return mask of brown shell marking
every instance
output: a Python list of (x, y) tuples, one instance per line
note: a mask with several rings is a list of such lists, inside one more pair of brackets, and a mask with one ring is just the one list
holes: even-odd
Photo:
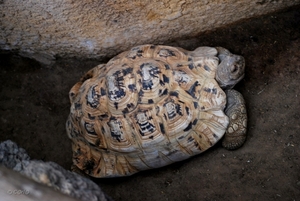
[(109, 177), (130, 175), (138, 171), (164, 166), (173, 162), (182, 160), (204, 151), (216, 143), (223, 135), (228, 124), (228, 119), (223, 111), (226, 103), (226, 95), (214, 80), (218, 59), (214, 48), (199, 48), (191, 52), (178, 48), (164, 46), (144, 45), (133, 48), (129, 51), (124, 52), (112, 59), (106, 64), (100, 65), (89, 71), (85, 77), (70, 90), (71, 110), (67, 124), (67, 132), (73, 143), (73, 158), (74, 164), (91, 176), (98, 177)]

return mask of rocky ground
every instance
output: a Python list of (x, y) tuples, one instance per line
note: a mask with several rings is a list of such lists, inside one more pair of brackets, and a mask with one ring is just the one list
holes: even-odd
[[(95, 180), (107, 194), (116, 200), (132, 201), (165, 200), (175, 201), (190, 200), (221, 200), (225, 201), (240, 200), (298, 200), (300, 196), (300, 60), (300, 7), (295, 7), (288, 10), (237, 23), (227, 27), (189, 39), (179, 39), (165, 44), (179, 46), (191, 50), (199, 46), (224, 46), (234, 53), (243, 55), (246, 60), (246, 75), (244, 79), (236, 88), (243, 94), (247, 104), (249, 118), (248, 123), (249, 128), (247, 141), (243, 147), (235, 151), (228, 151), (222, 148), (219, 144), (202, 154), (185, 161), (170, 165), (163, 168), (142, 172), (127, 178), (109, 179), (99, 179)], [(69, 170), (71, 163), (71, 145), (65, 131), (65, 122), (69, 112), (68, 90), (78, 81), (82, 74), (102, 61), (59, 58), (52, 67), (41, 66), (36, 62), (10, 53), (2, 52), (0, 56), (0, 141), (11, 139), (27, 150), (31, 158), (55, 162)]]

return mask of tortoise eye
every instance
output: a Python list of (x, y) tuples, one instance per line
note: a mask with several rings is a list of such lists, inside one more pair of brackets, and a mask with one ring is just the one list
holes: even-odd
[(238, 71), (239, 65), (237, 64), (233, 64), (235, 65), (232, 65), (231, 69), (231, 73), (234, 73)]

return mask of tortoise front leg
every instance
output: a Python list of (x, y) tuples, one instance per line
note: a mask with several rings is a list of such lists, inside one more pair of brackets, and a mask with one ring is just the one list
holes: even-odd
[(222, 142), (222, 146), (230, 150), (236, 149), (242, 146), (246, 139), (247, 123), (247, 116), (245, 102), (242, 95), (237, 91), (232, 89), (228, 90), (225, 91), (225, 92), (227, 96), (227, 104), (225, 110), (226, 115), (229, 117), (229, 124), (223, 140)]

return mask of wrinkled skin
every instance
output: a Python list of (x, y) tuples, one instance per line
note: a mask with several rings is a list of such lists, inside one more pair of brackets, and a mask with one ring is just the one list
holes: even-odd
[(216, 74), (216, 79), (221, 87), (224, 89), (227, 97), (227, 104), (225, 110), (226, 115), (229, 117), (229, 124), (226, 132), (222, 142), (222, 146), (230, 150), (236, 149), (242, 146), (246, 139), (247, 115), (246, 109), (245, 102), (241, 94), (237, 90), (232, 89), (244, 76), (245, 66), (245, 62), (244, 57), (232, 54), (227, 50), (218, 46), (218, 55), (220, 62)]

